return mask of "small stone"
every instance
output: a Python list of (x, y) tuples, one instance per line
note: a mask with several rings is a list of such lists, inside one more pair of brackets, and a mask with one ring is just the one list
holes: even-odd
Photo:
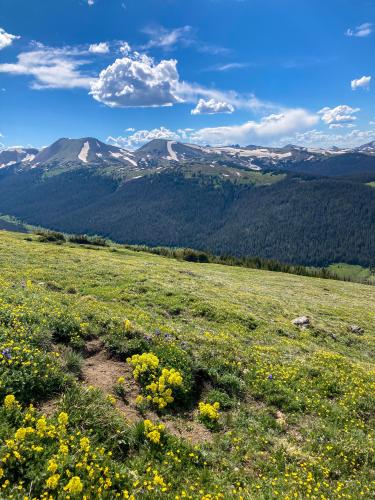
[(349, 329), (352, 333), (354, 333), (358, 335), (362, 335), (364, 333), (364, 329), (358, 325), (351, 325), (350, 324)]
[(300, 316), (302, 317), (295, 318), (292, 322), (292, 324), (301, 328), (307, 328), (310, 324), (310, 319), (306, 316)]

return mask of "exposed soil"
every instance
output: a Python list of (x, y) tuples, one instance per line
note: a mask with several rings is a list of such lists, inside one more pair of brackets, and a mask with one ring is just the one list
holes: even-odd
[(93, 340), (86, 344), (86, 355), (88, 356), (85, 360), (82, 369), (82, 375), (83, 381), (86, 385), (95, 387), (101, 389), (104, 393), (114, 395), (114, 387), (118, 382), (119, 377), (124, 377), (125, 381), (124, 385), (126, 392), (128, 405), (123, 401), (116, 398), (116, 405), (129, 421), (134, 422), (141, 418), (134, 404), (136, 398), (139, 394), (139, 388), (132, 376), (132, 372), (126, 363), (109, 358), (107, 354), (103, 349), (101, 342), (97, 340)]
[[(114, 387), (118, 382), (119, 377), (124, 377), (125, 381), (124, 386), (126, 394), (126, 402), (116, 397), (116, 406), (130, 422), (136, 422), (144, 418), (137, 409), (135, 403), (136, 398), (140, 393), (138, 384), (134, 380), (131, 369), (127, 363), (111, 359), (103, 348), (103, 346), (100, 340), (95, 339), (91, 341), (87, 342), (85, 350), (87, 356), (83, 363), (82, 372), (82, 379), (84, 384), (101, 389), (104, 393), (114, 395)], [(212, 434), (201, 424), (193, 419), (193, 415), (189, 415), (188, 419), (169, 416), (161, 419), (153, 412), (147, 412), (145, 417), (157, 421), (161, 420), (164, 424), (167, 431), (176, 436), (187, 440), (194, 444), (212, 440)]]

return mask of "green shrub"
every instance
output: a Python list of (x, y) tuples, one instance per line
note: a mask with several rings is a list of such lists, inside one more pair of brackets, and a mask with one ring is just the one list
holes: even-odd
[(80, 376), (81, 374), (83, 359), (82, 355), (78, 352), (74, 350), (69, 346), (62, 346), (59, 350), (61, 356), (61, 360), (63, 368), (76, 376)]
[(225, 392), (217, 389), (212, 389), (214, 390), (209, 391), (205, 397), (205, 401), (213, 405), (216, 401), (220, 404), (220, 408), (225, 409), (229, 409), (233, 407), (234, 403), (233, 399), (231, 399), (229, 395)]

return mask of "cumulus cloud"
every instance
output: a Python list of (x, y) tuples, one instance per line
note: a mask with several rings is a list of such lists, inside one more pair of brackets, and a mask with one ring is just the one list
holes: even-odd
[(352, 80), (351, 82), (351, 86), (352, 90), (356, 90), (360, 88), (368, 89), (370, 85), (371, 79), (373, 77), (369, 76), (362, 76), (361, 78)]
[[(118, 147), (130, 149), (134, 149), (139, 147), (144, 144), (152, 140), (156, 139), (181, 140), (181, 135), (177, 132), (172, 131), (162, 126), (160, 128), (156, 128), (151, 130), (140, 130), (128, 136), (123, 136), (115, 137), (109, 136), (106, 141)], [(131, 131), (135, 129), (128, 129), (125, 131)]]
[(225, 113), (229, 114), (233, 113), (235, 109), (233, 105), (224, 101), (218, 101), (214, 99), (206, 100), (200, 98), (195, 108), (191, 112), (192, 115), (213, 114)]
[(20, 36), (18, 36), (8, 33), (2, 28), (0, 28), (0, 50), (5, 48), (6, 47), (10, 46), (13, 42), (15, 40), (20, 38)]
[(105, 54), (109, 52), (109, 47), (108, 43), (105, 42), (101, 42), (96, 44), (91, 44), (88, 49), (90, 53), (99, 54)]
[(331, 128), (335, 128), (350, 127), (353, 121), (354, 121), (358, 118), (354, 115), (361, 110), (358, 108), (353, 108), (347, 105), (340, 105), (334, 108), (324, 107), (317, 113), (321, 116), (321, 120)]
[(365, 37), (369, 36), (372, 32), (372, 23), (366, 22), (354, 28), (350, 28), (346, 31), (346, 35), (352, 37)]
[(18, 55), (16, 63), (10, 63), (0, 64), (0, 72), (16, 75), (29, 75), (33, 77), (32, 88), (36, 89), (57, 88), (90, 88), (94, 78), (90, 76), (82, 74), (80, 68), (89, 62), (80, 58), (82, 52), (73, 48), (58, 48), (48, 47), (41, 44), (36, 44), (35, 49), (27, 52), (23, 52)]
[(89, 6), (93, 6), (95, 2), (95, 0), (87, 0), (87, 2)]
[(177, 89), (179, 77), (176, 66), (177, 60), (162, 60), (158, 64), (150, 57), (145, 55), (137, 54), (133, 57), (127, 57), (116, 59), (116, 61), (101, 72), (98, 79), (92, 85), (90, 93), (94, 99), (111, 107), (148, 107), (167, 106), (181, 101), (177, 93)]

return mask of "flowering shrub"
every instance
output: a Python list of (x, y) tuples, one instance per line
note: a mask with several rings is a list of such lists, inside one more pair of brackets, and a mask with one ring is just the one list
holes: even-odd
[(219, 419), (219, 415), (220, 403), (216, 402), (212, 404), (209, 403), (199, 402), (199, 416), (203, 423), (210, 423), (215, 422)]
[(142, 377), (146, 379), (154, 374), (158, 368), (159, 364), (159, 358), (152, 353), (144, 353), (140, 355), (138, 354), (133, 355), (132, 357), (127, 359), (127, 362), (133, 366), (133, 375), (136, 380), (140, 379)]
[(29, 401), (36, 397), (45, 397), (59, 390), (68, 379), (64, 373), (61, 366), (57, 361), (59, 354), (55, 352), (49, 353), (35, 345), (32, 333), (21, 323), (15, 324), (10, 327), (0, 329), (0, 397), (4, 397), (7, 392), (11, 391), (23, 401)]
[[(84, 495), (88, 498), (134, 498), (146, 488), (155, 494), (168, 491), (169, 487), (162, 475), (156, 470), (147, 470), (141, 481), (132, 479), (132, 475), (112, 459), (112, 452), (94, 445), (88, 436), (82, 435), (80, 431), (69, 430), (69, 414), (61, 411), (56, 418), (50, 419), (43, 415), (38, 415), (34, 407), (30, 406), (24, 411), (13, 395), (7, 395), (0, 410), (12, 423), (17, 419), (21, 424), (3, 444), (0, 449), (0, 476), (2, 483), (2, 495), (8, 498), (52, 498), (66, 498), (66, 495)], [(144, 420), (144, 435), (151, 444), (161, 444), (164, 427), (162, 424), (154, 425), (150, 420)]]
[(133, 367), (133, 375), (135, 379), (140, 381), (144, 392), (144, 397), (137, 398), (137, 404), (141, 404), (145, 400), (159, 409), (164, 409), (170, 403), (174, 402), (173, 389), (181, 387), (183, 383), (183, 378), (180, 372), (173, 368), (160, 368), (159, 358), (154, 353), (144, 353), (140, 355), (134, 355), (127, 360)]
[(166, 427), (162, 424), (153, 424), (151, 420), (146, 419), (143, 423), (144, 427), (144, 433), (146, 437), (151, 443), (159, 445), (161, 442), (162, 433)]

